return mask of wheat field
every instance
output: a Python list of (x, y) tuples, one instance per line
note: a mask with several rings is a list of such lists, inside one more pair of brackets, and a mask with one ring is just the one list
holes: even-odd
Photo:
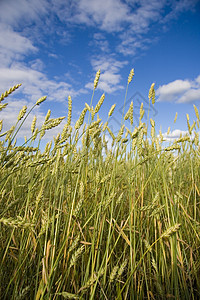
[[(93, 108), (95, 91), (100, 79), (100, 69), (96, 75), (90, 104), (86, 104), (74, 127), (72, 127), (72, 98), (68, 96), (68, 113), (62, 132), (47, 143), (43, 152), (40, 148), (41, 141), (46, 132), (62, 123), (63, 117), (52, 119), (49, 110), (41, 127), (37, 127), (37, 116), (33, 119), (31, 127), (32, 135), (19, 147), (16, 143), (17, 134), (36, 105), (42, 105), (46, 97), (40, 98), (28, 112), (26, 105), (22, 108), (14, 125), (7, 131), (3, 132), (3, 121), (0, 121), (0, 293), (1, 299), (15, 300), (24, 299), (113, 299), (117, 300), (132, 299), (200, 299), (200, 175), (199, 112), (194, 104), (196, 119), (191, 126), (189, 115), (187, 115), (188, 134), (177, 139), (166, 147), (162, 132), (156, 133), (155, 122), (151, 117), (149, 110), (147, 121), (143, 121), (144, 114), (143, 103), (140, 109), (140, 121), (138, 126), (133, 127), (133, 117), (134, 103), (132, 102), (126, 113), (125, 106), (129, 83), (133, 81), (134, 72), (133, 68), (128, 77), (121, 127), (116, 135), (109, 129), (109, 120), (115, 112), (115, 104), (111, 107), (108, 113), (107, 121), (103, 123), (100, 117), (100, 110), (105, 98), (104, 93)], [(21, 86), (17, 84), (0, 96), (0, 110), (6, 110), (6, 98)], [(156, 105), (154, 83), (149, 90), (149, 104)], [(106, 136), (112, 141), (109, 147)]]

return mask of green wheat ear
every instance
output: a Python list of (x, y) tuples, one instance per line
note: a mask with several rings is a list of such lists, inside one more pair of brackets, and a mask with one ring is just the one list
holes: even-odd
[(181, 224), (175, 224), (175, 225), (169, 228), (162, 234), (161, 238), (169, 238), (169, 237), (180, 229)]

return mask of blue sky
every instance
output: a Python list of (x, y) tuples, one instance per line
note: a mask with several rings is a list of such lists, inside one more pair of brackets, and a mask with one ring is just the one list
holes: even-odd
[[(73, 0), (0, 0), (0, 94), (15, 84), (22, 83), (21, 88), (8, 98), (9, 105), (0, 114), (0, 119), (4, 120), (4, 131), (13, 125), (22, 106), (26, 104), (29, 108), (42, 96), (47, 95), (47, 100), (33, 112), (21, 131), (19, 137), (25, 135), (30, 136), (30, 128), (33, 116), (37, 114), (37, 126), (41, 125), (48, 110), (52, 110), (52, 117), (67, 116), (68, 94), (72, 97), (73, 109), (72, 120), (74, 124), (86, 103), (90, 103), (95, 75), (97, 71), (101, 70), (100, 80), (94, 98), (94, 107), (101, 96), (105, 92), (105, 101), (99, 113), (103, 121), (107, 121), (107, 114), (111, 106), (116, 103), (115, 117), (110, 124), (114, 132), (118, 130), (129, 71), (134, 68), (135, 74), (128, 91), (126, 111), (132, 98), (134, 102), (134, 125), (138, 124), (137, 116), (140, 102), (144, 101), (144, 107), (147, 108), (148, 92), (151, 85), (155, 81), (156, 98), (155, 109), (151, 108), (151, 117), (155, 119), (157, 131), (161, 128), (166, 137), (168, 126), (172, 126), (168, 137), (178, 137), (181, 132), (187, 132), (186, 113), (190, 115), (191, 124), (195, 117), (193, 103), (200, 109), (200, 1), (194, 0), (183, 0), (179, 1), (169, 0)], [(55, 136), (58, 131), (62, 131), (65, 121), (50, 134)], [(172, 124), (177, 111), (178, 117), (176, 124)]]

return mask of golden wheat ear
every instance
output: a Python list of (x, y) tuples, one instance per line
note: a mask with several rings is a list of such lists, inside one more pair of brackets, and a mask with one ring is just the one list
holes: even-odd
[(0, 102), (3, 101), (7, 96), (8, 98), (8, 94), (9, 95), (21, 86), (23, 84), (18, 84), (14, 86), (4, 93), (2, 93), (0, 98)]

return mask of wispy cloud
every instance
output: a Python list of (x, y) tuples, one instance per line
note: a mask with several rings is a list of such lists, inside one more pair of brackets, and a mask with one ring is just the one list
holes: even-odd
[(68, 95), (75, 96), (80, 92), (75, 92), (71, 85), (65, 82), (52, 80), (49, 80), (44, 73), (24, 66), (19, 64), (18, 66), (10, 68), (1, 68), (0, 71), (1, 93), (15, 84), (22, 83), (22, 87), (21, 90), (24, 95), (28, 96), (28, 100), (35, 101), (39, 98), (45, 95), (48, 95), (48, 99), (54, 101), (61, 102), (65, 101)]
[(85, 24), (89, 26), (98, 26), (99, 29), (104, 30), (108, 32), (116, 32), (121, 30), (121, 24), (127, 23), (127, 19), (129, 15), (129, 9), (128, 5), (119, 0), (100, 0), (102, 1), (96, 0), (79, 0), (75, 3), (71, 2), (72, 3), (66, 5), (66, 1), (61, 0), (57, 1), (58, 0), (52, 0), (55, 10), (60, 19), (64, 22), (69, 22), (73, 24)]
[(10, 0), (1, 0), (0, 3), (0, 8), (1, 12), (0, 16), (0, 20), (2, 23), (16, 27), (25, 22), (29, 24), (34, 21), (39, 21), (41, 16), (46, 14), (47, 13), (49, 8), (48, 1), (46, 0), (20, 0), (16, 1)]
[(110, 51), (108, 40), (106, 40), (106, 38), (102, 33), (98, 32), (93, 35), (93, 39), (90, 43), (91, 47), (95, 46), (95, 49), (98, 49), (105, 53), (111, 52)]
[[(149, 46), (149, 41), (153, 41), (156, 37), (151, 27), (157, 23), (161, 24), (160, 28), (170, 26), (170, 21), (175, 18), (184, 11), (194, 9), (199, 0), (176, 0), (154, 0), (150, 1), (146, 0), (128, 0), (124, 1), (120, 0), (78, 0), (74, 1), (58, 0), (18, 0), (17, 2), (12, 0), (4, 0), (0, 2), (0, 11), (6, 13), (1, 13), (0, 18), (0, 22), (12, 26), (16, 29), (20, 28), (20, 23), (24, 27), (23, 30), (27, 35), (37, 35), (41, 34), (45, 35), (49, 32), (53, 33), (62, 40), (69, 40), (69, 31), (63, 28), (58, 31), (58, 23), (55, 18), (59, 18), (63, 25), (67, 24), (72, 29), (74, 26), (81, 25), (92, 27), (96, 29), (96, 37), (94, 34), (94, 39), (97, 48), (101, 49), (101, 51), (108, 51), (109, 47), (107, 40), (98, 36), (103, 33), (114, 34), (118, 41), (116, 48), (119, 52), (125, 55), (135, 55), (139, 50)], [(34, 30), (27, 31), (28, 26), (34, 24)], [(148, 37), (149, 32), (152, 37)], [(41, 30), (36, 30), (37, 27)]]
[(158, 101), (174, 102), (179, 103), (187, 103), (191, 102), (198, 101), (200, 100), (200, 76), (198, 76), (195, 80), (191, 80), (185, 79), (187, 80), (176, 80), (167, 84), (161, 86), (156, 90), (156, 94), (158, 98)]
[[(91, 64), (92, 66), (94, 71), (97, 71), (99, 68), (101, 71), (100, 79), (99, 81), (98, 88), (107, 93), (112, 93), (116, 92), (116, 91), (124, 88), (121, 84), (120, 86), (121, 79), (120, 70), (129, 62), (125, 61), (119, 61), (116, 59), (110, 56), (103, 56), (105, 57), (93, 58), (92, 57)], [(90, 82), (84, 87), (88, 88), (93, 89), (93, 82)]]
[(38, 50), (29, 39), (25, 37), (19, 33), (14, 31), (11, 27), (4, 24), (0, 23), (0, 45), (1, 43), (0, 52), (0, 67), (10, 66), (13, 62), (14, 61), (18, 61), (23, 59), (25, 55), (29, 54), (30, 53), (35, 52)]

